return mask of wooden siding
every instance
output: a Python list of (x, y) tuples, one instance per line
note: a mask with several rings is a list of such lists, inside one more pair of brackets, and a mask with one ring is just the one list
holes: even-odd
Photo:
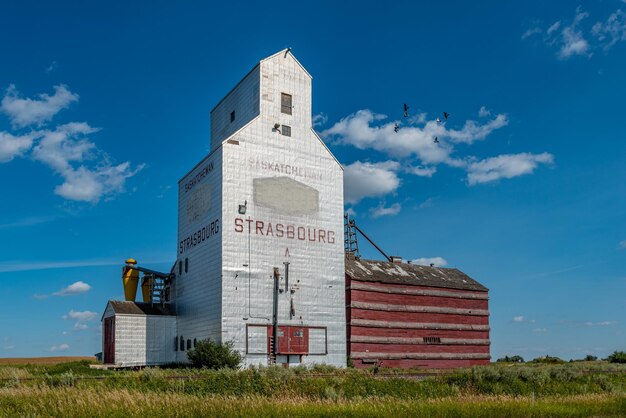
[(480, 364), (488, 364), (490, 360), (488, 293), (473, 290), (445, 289), (423, 286), (356, 281), (348, 276), (346, 280), (346, 299), (348, 351), (355, 367), (371, 367), (376, 364), (386, 367), (411, 367), (434, 368), (467, 367)]

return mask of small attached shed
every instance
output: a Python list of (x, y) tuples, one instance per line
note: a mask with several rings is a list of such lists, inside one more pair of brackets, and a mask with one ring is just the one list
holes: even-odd
[(428, 267), (404, 263), (357, 259), (351, 255), (347, 255), (345, 264), (346, 280), (346, 307), (348, 353), (355, 367), (371, 367), (377, 365), (384, 367), (450, 368), (489, 364), (490, 356), (488, 289), (459, 270), (451, 268)]
[(176, 316), (171, 313), (168, 307), (146, 303), (126, 301), (109, 301), (102, 318), (103, 340), (103, 363), (123, 367), (146, 366), (171, 363), (176, 361), (177, 338), (176, 333)]

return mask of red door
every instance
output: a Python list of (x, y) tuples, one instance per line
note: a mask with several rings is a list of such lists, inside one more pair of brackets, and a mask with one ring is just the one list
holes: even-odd
[(104, 319), (104, 333), (103, 362), (106, 364), (115, 364), (115, 317), (113, 316)]
[[(307, 355), (309, 352), (309, 329), (305, 326), (278, 326), (277, 345), (277, 354), (290, 355)], [(273, 337), (273, 327), (268, 325), (268, 336)], [(269, 338), (268, 341), (270, 345), (273, 338)], [(268, 351), (271, 352), (271, 345)]]

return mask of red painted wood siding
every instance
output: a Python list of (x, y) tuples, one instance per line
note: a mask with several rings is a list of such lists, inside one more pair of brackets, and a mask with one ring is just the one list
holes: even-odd
[[(352, 353), (369, 357), (369, 359), (351, 358), (355, 367), (371, 367), (378, 362), (384, 367), (405, 367), (438, 368), (465, 367), (490, 363), (488, 359), (470, 359), (453, 357), (481, 357), (490, 355), (489, 330), (480, 330), (421, 329), (401, 328), (402, 324), (430, 324), (489, 325), (488, 306), (488, 293), (484, 292), (432, 287), (355, 281), (346, 276), (346, 302), (348, 349), (348, 356)], [(461, 309), (468, 312), (410, 312), (417, 309), (433, 310), (429, 308)], [(352, 320), (390, 321), (397, 324), (374, 323), (352, 325)], [(444, 340), (440, 343), (423, 344), (424, 337), (437, 337)], [(413, 358), (401, 358), (405, 355), (411, 357), (411, 353), (415, 353)], [(431, 354), (443, 358), (427, 358)], [(376, 359), (378, 352), (382, 358)], [(384, 359), (391, 354), (392, 359)]]
[(446, 330), (432, 330), (410, 329), (386, 328), (380, 328), (356, 326), (350, 326), (351, 335), (362, 335), (388, 337), (413, 337), (429, 337), (452, 338), (483, 339), (489, 339), (489, 331), (468, 331)]
[(391, 294), (358, 290), (351, 290), (351, 301), (404, 305), (427, 306), (449, 307), (454, 308), (479, 309), (488, 310), (488, 300), (478, 300), (451, 298), (446, 297), (426, 296)]
[(488, 325), (490, 319), (486, 316), (480, 316), (453, 314), (431, 313), (407, 312), (394, 312), (355, 308), (351, 308), (351, 318), (391, 321), (401, 321), (405, 322), (430, 323), (465, 324)]

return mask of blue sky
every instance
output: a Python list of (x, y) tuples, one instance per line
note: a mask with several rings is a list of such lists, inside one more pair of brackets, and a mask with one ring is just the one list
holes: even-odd
[[(209, 151), (209, 111), (259, 60), (288, 46), (313, 76), (315, 125), (346, 170), (346, 207), (382, 248), (406, 259), (457, 267), (491, 289), (492, 357), (515, 353), (529, 359), (547, 354), (573, 359), (626, 349), (626, 153), (624, 105), (626, 94), (626, 2), (615, 0), (590, 2), (495, 2), (488, 5), (456, 1), (434, 4), (411, 2), (322, 2), (314, 4), (252, 2), (211, 6), (197, 2), (153, 2), (113, 5), (91, 2), (3, 2), (0, 13), (0, 139), (0, 277), (3, 302), (0, 306), (0, 357), (92, 354), (100, 350), (99, 319), (107, 299), (122, 299), (120, 273), (124, 258), (132, 256), (148, 267), (167, 270), (176, 256), (176, 182)], [(364, 257), (380, 257), (374, 250), (362, 245)], [(447, 122), (436, 123), (444, 111), (451, 114)], [(409, 118), (403, 118), (403, 103), (410, 105)]]

